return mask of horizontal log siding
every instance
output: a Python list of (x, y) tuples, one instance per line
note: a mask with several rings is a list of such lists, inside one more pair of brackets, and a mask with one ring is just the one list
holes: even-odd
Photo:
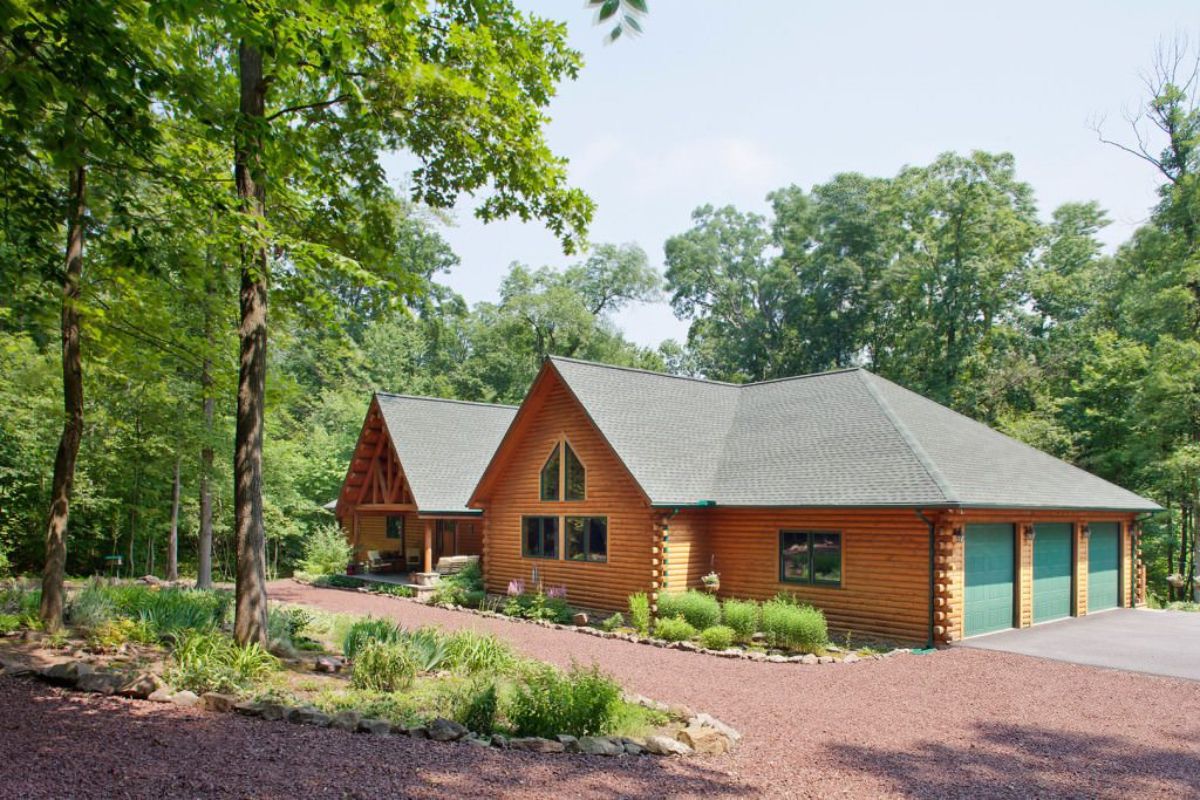
[[(501, 594), (514, 578), (529, 582), (535, 568), (544, 586), (566, 586), (570, 604), (603, 611), (624, 610), (630, 594), (651, 589), (653, 574), (653, 514), (636, 484), (579, 406), (554, 375), (549, 375), (539, 388), (544, 397), (527, 399), (531, 412), (511, 434), (511, 448), (486, 496), (477, 498), (485, 513), (484, 569), (488, 591)], [(586, 500), (575, 502), (542, 502), (539, 498), (539, 475), (554, 444), (565, 436), (586, 470)], [(561, 518), (565, 516), (605, 516), (608, 523), (608, 561), (603, 563), (566, 561)], [(522, 557), (521, 522), (523, 516), (559, 516), (559, 558), (555, 560)]]
[[(929, 602), (928, 529), (912, 510), (834, 509), (757, 509), (717, 508), (710, 510), (710, 543), (721, 582), (720, 596), (767, 599), (784, 590), (823, 610), (832, 628), (921, 643), (927, 639)], [(779, 578), (778, 535), (782, 529), (838, 531), (842, 534), (842, 587), (824, 587), (781, 582)]]
[[(386, 517), (394, 515), (374, 512), (359, 512), (358, 517), (358, 543), (355, 549), (355, 560), (365, 561), (367, 552), (371, 550), (386, 551), (404, 551), (406, 544), (404, 540), (390, 539), (386, 538)], [(423, 548), (423, 520), (419, 520), (415, 512), (405, 512), (399, 515), (405, 517), (404, 532), (408, 547)], [(353, 514), (348, 514), (343, 522), (343, 527), (352, 545), (354, 544), (353, 533)]]
[(663, 587), (664, 591), (676, 592), (701, 586), (701, 577), (711, 570), (711, 550), (709, 540), (710, 521), (703, 509), (687, 509), (665, 519), (669, 534), (663, 557), (664, 578)]

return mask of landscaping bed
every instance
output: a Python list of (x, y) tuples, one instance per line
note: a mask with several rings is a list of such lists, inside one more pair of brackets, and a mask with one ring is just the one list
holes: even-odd
[(5, 674), (30, 675), (62, 687), (108, 695), (115, 694), (280, 721), (380, 735), (399, 735), (545, 753), (582, 753), (608, 756), (717, 754), (729, 751), (741, 736), (715, 718), (625, 695), (620, 686), (597, 668), (573, 665), (568, 671), (521, 657), (496, 637), (469, 631), (446, 632), (434, 627), (406, 630), (387, 620), (317, 612), (306, 608), (273, 606), (270, 611), (271, 649), (237, 646), (228, 634), (229, 593), (103, 583), (93, 581), (69, 598), (67, 631), (50, 637), (39, 632), (27, 609), (35, 606), (36, 590), (10, 586), (0, 600), (20, 623), (0, 640), (0, 662)]

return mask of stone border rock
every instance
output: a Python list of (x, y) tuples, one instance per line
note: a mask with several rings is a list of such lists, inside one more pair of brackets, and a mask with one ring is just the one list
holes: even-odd
[(480, 736), (453, 720), (438, 717), (421, 726), (405, 727), (381, 719), (364, 717), (359, 711), (347, 710), (330, 715), (312, 706), (289, 706), (275, 702), (240, 700), (235, 695), (213, 692), (198, 695), (188, 690), (173, 691), (152, 673), (99, 670), (83, 661), (69, 661), (37, 669), (17, 660), (0, 657), (0, 676), (31, 677), (61, 688), (109, 696), (114, 695), (199, 709), (215, 713), (234, 713), (271, 722), (285, 722), (380, 736), (401, 735), (440, 742), (460, 742), (474, 746), (549, 754), (567, 753), (610, 757), (718, 755), (731, 751), (741, 740), (741, 734), (723, 721), (704, 713), (694, 713), (684, 706), (668, 706), (641, 696), (625, 696), (626, 700), (685, 721), (675, 737), (654, 735), (644, 738), (558, 735), (552, 739), (537, 737)]
[(511, 622), (528, 624), (650, 646), (699, 653), (704, 655), (769, 663), (783, 663), (808, 665), (845, 664), (881, 660), (913, 652), (911, 648), (897, 648), (878, 654), (862, 655), (852, 652), (843, 654), (840, 648), (833, 646), (828, 651), (837, 654), (820, 656), (813, 654), (785, 655), (781, 652), (769, 652), (764, 653), (737, 648), (722, 650), (706, 649), (692, 642), (670, 642), (663, 639), (631, 633), (611, 632), (585, 625), (580, 626), (514, 617), (491, 611), (450, 604), (425, 603), (415, 598), (373, 592), (363, 587), (316, 586), (293, 577), (293, 581), (302, 585), (325, 590), (356, 592), (394, 599)]

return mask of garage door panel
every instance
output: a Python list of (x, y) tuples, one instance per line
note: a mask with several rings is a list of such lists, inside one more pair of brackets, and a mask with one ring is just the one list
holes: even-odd
[(1119, 528), (1117, 523), (1090, 523), (1087, 552), (1088, 563), (1087, 612), (1094, 612), (1117, 607), (1120, 587), (1119, 563), (1120, 557)]
[(1006, 524), (978, 524), (965, 526), (965, 635), (970, 636), (1007, 629), (1013, 627), (1014, 579), (1014, 527)]
[(1038, 623), (1066, 617), (1071, 614), (1072, 582), (1072, 525), (1068, 523), (1042, 523), (1035, 525), (1033, 564), (1033, 622)]

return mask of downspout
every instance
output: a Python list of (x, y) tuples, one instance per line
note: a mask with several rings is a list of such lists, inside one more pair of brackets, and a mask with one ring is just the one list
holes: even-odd
[(932, 650), (935, 646), (935, 616), (936, 570), (935, 527), (935, 522), (927, 516), (919, 507), (914, 513), (927, 525), (929, 533), (928, 541), (929, 577), (928, 598), (929, 602), (928, 615), (928, 631), (926, 647)]

